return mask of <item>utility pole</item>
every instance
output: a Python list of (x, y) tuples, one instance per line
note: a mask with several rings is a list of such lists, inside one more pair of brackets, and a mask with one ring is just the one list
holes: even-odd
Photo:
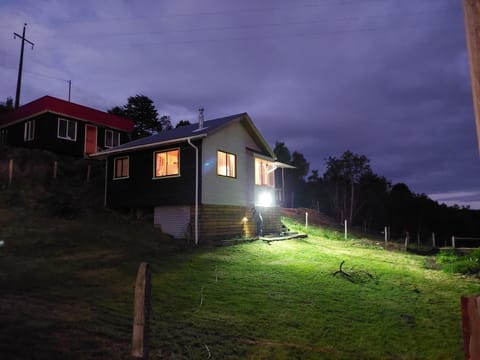
[(24, 23), (23, 31), (23, 35), (21, 36), (18, 34), (14, 32), (14, 39), (18, 37), (22, 40), (20, 58), (18, 75), (15, 102), (15, 108), (19, 107), (20, 96), (21, 82), (22, 76), (23, 62), (24, 46), (25, 42), (28, 42), (32, 47), (32, 51), (35, 44), (25, 38), (26, 27), (27, 25), (28, 24)]
[(463, 0), (464, 16), (466, 35), (466, 40), (469, 58), (471, 83), (472, 89), (473, 100), (478, 146), (480, 152), (480, 35), (478, 31), (480, 24), (480, 0)]

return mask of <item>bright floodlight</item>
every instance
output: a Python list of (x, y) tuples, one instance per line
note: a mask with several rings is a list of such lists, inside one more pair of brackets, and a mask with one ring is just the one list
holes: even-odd
[(259, 202), (258, 204), (259, 206), (268, 207), (272, 206), (273, 202), (272, 194), (268, 192), (261, 192), (259, 196)]

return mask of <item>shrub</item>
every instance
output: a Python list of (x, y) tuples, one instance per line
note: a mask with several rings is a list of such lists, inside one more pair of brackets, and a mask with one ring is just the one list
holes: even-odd
[(439, 264), (444, 264), (453, 263), (457, 261), (461, 258), (453, 249), (449, 249), (447, 250), (443, 250), (438, 254), (436, 258), (436, 262)]
[(456, 252), (452, 249), (448, 250), (444, 250), (439, 254), (437, 255), (436, 260), (437, 264), (442, 264), (442, 270), (448, 273), (473, 274), (476, 274), (480, 272), (480, 249), (475, 250), (468, 254), (462, 255)]

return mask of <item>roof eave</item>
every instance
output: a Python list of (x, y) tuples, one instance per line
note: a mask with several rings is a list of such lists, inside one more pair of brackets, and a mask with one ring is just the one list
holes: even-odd
[(259, 131), (247, 113), (246, 112), (243, 116), (247, 121), (256, 138), (260, 141), (264, 148), (273, 159), (277, 159), (275, 154), (264, 138)]
[(93, 158), (104, 159), (112, 155), (119, 154), (147, 149), (154, 148), (160, 146), (168, 145), (178, 143), (187, 142), (188, 139), (193, 140), (202, 138), (208, 135), (204, 133), (199, 135), (173, 139), (164, 141), (147, 144), (129, 147), (127, 148), (106, 150), (89, 155)]

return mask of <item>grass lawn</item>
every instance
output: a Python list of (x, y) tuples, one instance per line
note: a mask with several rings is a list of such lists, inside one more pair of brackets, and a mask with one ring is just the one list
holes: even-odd
[[(210, 352), (215, 358), (290, 359), (448, 359), (463, 358), (459, 299), (461, 295), (479, 293), (479, 281), (469, 280), (424, 268), (423, 257), (388, 251), (365, 245), (363, 241), (340, 241), (311, 237), (306, 239), (267, 243), (258, 242), (225, 248), (203, 250), (190, 254), (155, 262), (153, 282), (153, 312), (154, 348), (167, 357), (202, 358)], [(343, 271), (357, 275), (355, 284), (340, 275), (332, 276), (344, 259)]]
[[(158, 232), (141, 223), (130, 224), (109, 213), (67, 221), (35, 218), (7, 211), (0, 212), (0, 236), (7, 244), (0, 249), (0, 287), (2, 291), (0, 302), (0, 354), (9, 358), (31, 359), (128, 359), (130, 349), (134, 282), (139, 262), (148, 260), (152, 266), (152, 316), (151, 357), (178, 359), (369, 359), (463, 359), (460, 311), (460, 295), (480, 294), (480, 282), (476, 279), (457, 276), (426, 268), (427, 258), (400, 252), (386, 251), (366, 240), (335, 240), (335, 236), (311, 227), (312, 233), (308, 238), (267, 243), (261, 241), (226, 247), (173, 251), (158, 243), (171, 243)], [(343, 270), (353, 276), (354, 283), (340, 274), (333, 276), (343, 260)]]

